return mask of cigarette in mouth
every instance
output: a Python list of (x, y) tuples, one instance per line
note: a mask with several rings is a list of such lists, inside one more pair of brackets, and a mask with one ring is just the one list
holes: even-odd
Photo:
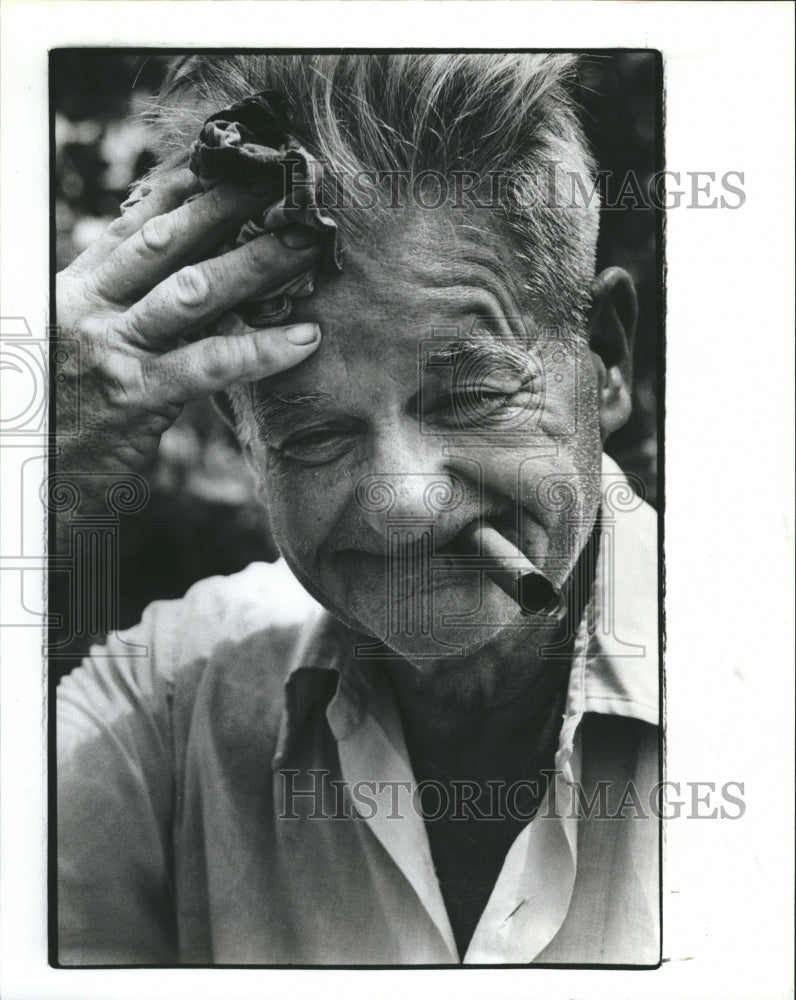
[(484, 564), (482, 568), (486, 574), (528, 614), (560, 617), (563, 610), (562, 595), (513, 542), (488, 525), (474, 523), (463, 530), (457, 540), (457, 547), (466, 554), (479, 556)]

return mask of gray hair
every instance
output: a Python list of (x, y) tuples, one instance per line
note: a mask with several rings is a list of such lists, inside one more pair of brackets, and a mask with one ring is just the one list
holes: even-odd
[[(533, 313), (545, 322), (572, 330), (582, 328), (595, 266), (599, 208), (596, 199), (558, 203), (546, 196), (552, 169), (579, 180), (583, 192), (595, 171), (569, 92), (577, 61), (567, 54), (429, 54), (193, 55), (174, 65), (153, 112), (164, 154), (155, 174), (183, 165), (205, 118), (255, 92), (272, 89), (285, 97), (294, 133), (305, 147), (328, 167), (335, 178), (402, 172), (412, 178), (428, 173), (449, 177), (456, 171), (479, 177), (483, 189), (487, 178), (501, 178), (492, 210), (498, 227), (511, 244), (519, 278)], [(337, 209), (331, 203), (328, 209), (344, 233), (362, 229), (364, 213)], [(375, 224), (388, 214), (385, 191), (368, 213)]]

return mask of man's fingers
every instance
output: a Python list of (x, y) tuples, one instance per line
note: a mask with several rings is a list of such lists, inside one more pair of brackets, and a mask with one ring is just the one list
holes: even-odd
[[(134, 301), (180, 267), (216, 253), (222, 244), (235, 239), (243, 223), (265, 207), (261, 196), (238, 184), (222, 183), (205, 194), (172, 210), (149, 214), (124, 242), (114, 248), (105, 261), (101, 263), (90, 277), (92, 291), (111, 302), (122, 304)], [(138, 205), (129, 213), (134, 216)]]
[(137, 200), (122, 212), (97, 240), (92, 243), (70, 266), (70, 270), (77, 274), (83, 275), (104, 264), (112, 253), (142, 227), (147, 220), (177, 208), (191, 195), (201, 191), (199, 180), (191, 171), (185, 168), (159, 179), (151, 185), (145, 184), (138, 189)]
[(320, 343), (320, 329), (316, 324), (306, 323), (261, 330), (249, 328), (240, 322), (242, 332), (210, 337), (151, 359), (144, 364), (143, 372), (148, 390), (167, 403), (182, 403), (224, 390), (235, 382), (265, 378), (297, 365), (316, 350)]
[(122, 334), (133, 343), (150, 350), (164, 349), (203, 327), (244, 300), (278, 294), (281, 288), (320, 261), (324, 250), (318, 245), (298, 250), (288, 249), (274, 236), (268, 234), (218, 257), (182, 268), (164, 280), (146, 296), (117, 318), (116, 323), (122, 323)]

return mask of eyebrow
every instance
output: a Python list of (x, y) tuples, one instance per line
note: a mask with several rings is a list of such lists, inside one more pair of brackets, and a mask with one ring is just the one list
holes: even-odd
[(334, 397), (326, 392), (308, 392), (273, 393), (255, 402), (253, 408), (255, 420), (260, 428), (266, 428), (270, 425), (277, 424), (290, 424), (300, 413), (324, 411), (334, 407), (337, 402)]
[[(454, 341), (440, 346), (425, 358), (424, 369), (456, 370), (462, 363), (485, 364), (496, 369), (504, 369), (508, 366), (527, 363), (527, 354), (512, 345), (486, 336), (478, 341)], [(299, 416), (314, 413), (325, 413), (338, 407), (339, 401), (331, 394), (319, 391), (305, 392), (271, 393), (253, 403), (253, 414), (260, 432), (268, 436), (268, 429), (276, 426), (290, 426)]]
[(485, 337), (478, 341), (456, 341), (445, 344), (427, 355), (423, 368), (428, 371), (436, 368), (457, 370), (462, 364), (477, 365), (484, 365), (497, 370), (519, 364), (527, 365), (529, 360), (527, 353), (513, 345), (498, 341), (490, 337)]

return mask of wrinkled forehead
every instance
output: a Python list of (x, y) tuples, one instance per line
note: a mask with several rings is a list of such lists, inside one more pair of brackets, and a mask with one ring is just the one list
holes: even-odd
[[(530, 344), (546, 334), (523, 306), (522, 285), (513, 247), (487, 214), (413, 211), (395, 215), (354, 241), (345, 241), (342, 271), (326, 268), (319, 275), (312, 296), (294, 300), (290, 322), (317, 322), (323, 335), (319, 349), (300, 365), (257, 383), (253, 390), (255, 398), (264, 402), (275, 396), (299, 396), (320, 392), (343, 407), (368, 398), (373, 406), (392, 397), (414, 397), (432, 374), (453, 374), (461, 358), (485, 370), (508, 366), (515, 375), (518, 354), (524, 356)], [(479, 346), (479, 352), (460, 351), (462, 344)]]
[(451, 339), (467, 336), (477, 318), (481, 325), (514, 340), (519, 334), (519, 325), (531, 321), (525, 309), (521, 268), (509, 236), (501, 232), (496, 220), (487, 212), (460, 212), (450, 209), (433, 211), (416, 208), (386, 211), (373, 226), (358, 235), (343, 234), (343, 267), (341, 273), (326, 268), (318, 277), (314, 294), (307, 299), (294, 301), (293, 321), (318, 321), (325, 339), (352, 340), (355, 330), (374, 349), (379, 341), (416, 340), (441, 334), (442, 328), (449, 328)]

